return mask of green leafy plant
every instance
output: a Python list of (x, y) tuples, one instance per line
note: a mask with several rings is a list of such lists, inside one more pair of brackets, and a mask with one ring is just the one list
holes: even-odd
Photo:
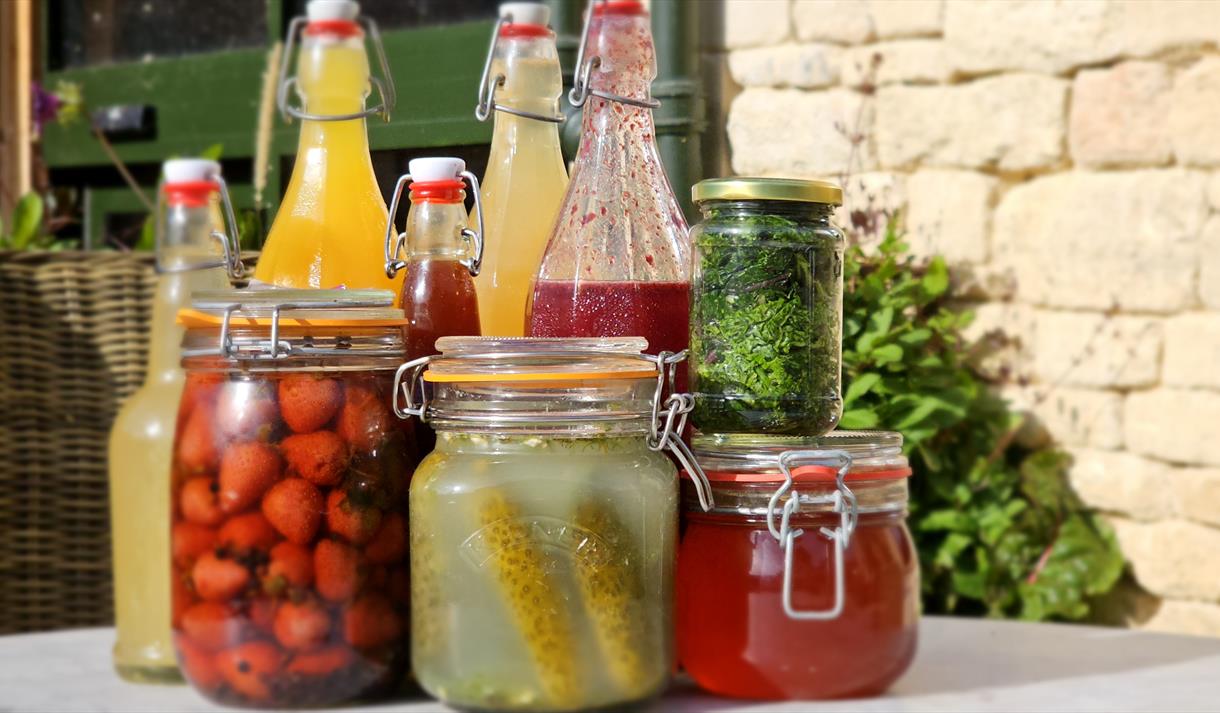
[(883, 428), (902, 431), (914, 474), (911, 483), (911, 523), (921, 561), (924, 609), (929, 613), (981, 614), (1038, 620), (1049, 619), (1076, 620), (1089, 616), (1091, 600), (1111, 590), (1123, 572), (1124, 561), (1111, 530), (1079, 501), (1067, 483), (1068, 454), (1055, 449), (1029, 450), (1013, 439), (1022, 421), (971, 366), (961, 333), (973, 314), (951, 307), (949, 271), (939, 257), (923, 265), (910, 258), (892, 219), (876, 248), (850, 247), (845, 261), (844, 368), (845, 390), (842, 429)]
[(7, 221), (0, 219), (0, 250), (63, 250), (73, 246), (74, 242), (60, 240), (52, 229), (48, 229), (48, 223), (45, 219), (46, 207), (41, 195), (33, 191), (23, 194), (15, 205)]

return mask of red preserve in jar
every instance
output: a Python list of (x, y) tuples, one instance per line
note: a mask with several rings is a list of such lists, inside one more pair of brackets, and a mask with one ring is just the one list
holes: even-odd
[(918, 560), (906, 522), (908, 464), (901, 451), (902, 437), (894, 432), (839, 432), (816, 438), (744, 435), (696, 437), (694, 449), (712, 484), (716, 508), (703, 513), (690, 481), (683, 482), (685, 530), (679, 548), (677, 572), (677, 640), (681, 663), (699, 686), (719, 695), (755, 699), (821, 699), (881, 694), (907, 669), (915, 653), (919, 605)]
[(311, 707), (341, 703), (392, 691), (407, 678), (409, 601), (406, 512), (408, 487), (415, 460), (412, 433), (390, 410), (393, 375), (404, 354), (402, 311), (391, 309), (393, 294), (381, 291), (317, 290), (199, 292), (178, 318), (186, 327), (182, 356), (187, 378), (179, 410), (172, 466), (172, 636), (184, 676), (200, 693), (217, 702), (258, 707)]

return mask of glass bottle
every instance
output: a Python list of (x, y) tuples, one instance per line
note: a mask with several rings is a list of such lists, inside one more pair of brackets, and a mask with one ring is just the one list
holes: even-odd
[(582, 136), (570, 183), (536, 280), (529, 309), (528, 333), (532, 336), (644, 336), (653, 352), (683, 350), (688, 345), (689, 279), (689, 249), (687, 226), (667, 178), (656, 145), (650, 86), (657, 70), (649, 17), (641, 2), (617, 0), (613, 2), (594, 2), (588, 16), (572, 103), (584, 105)]
[(483, 269), (475, 280), (484, 335), (519, 336), (524, 334), (526, 306), (532, 284), (568, 182), (566, 167), (560, 150), (558, 99), (563, 86), (554, 33), (547, 26), (550, 8), (537, 2), (502, 3), (481, 87), (476, 117), (483, 121), (494, 111), (494, 128), (489, 159), (481, 193), (490, 243), (486, 246)]
[[(394, 101), (393, 87), (375, 24), (363, 17), (380, 59), (385, 80), (371, 76), (364, 44), (365, 31), (357, 21), (360, 6), (351, 0), (310, 0), (305, 18), (295, 18), (289, 28), (289, 38), (281, 68), (282, 81), (278, 98), (282, 114), (302, 119), (298, 151), (290, 182), (258, 261), (254, 278), (260, 282), (295, 288), (372, 288), (399, 291), (401, 279), (388, 278), (382, 268), (380, 237), (388, 213), (371, 164), (365, 118), (378, 112), (387, 118)], [(296, 77), (286, 77), (298, 29), (301, 35)], [(364, 104), (371, 87), (377, 87), (384, 98), (380, 106), (365, 110)], [(288, 105), (289, 90), (296, 89), (304, 108)]]
[(178, 363), (182, 329), (174, 323), (178, 310), (188, 303), (192, 291), (228, 287), (227, 267), (237, 276), (241, 270), (235, 244), (229, 247), (222, 232), (216, 197), (222, 189), (219, 163), (196, 158), (166, 161), (157, 229), (157, 263), (160, 275), (153, 305), (147, 374), (143, 386), (124, 403), (113, 425), (109, 443), (109, 480), (112, 532), (116, 634), (113, 656), (116, 671), (125, 679), (138, 682), (180, 681), (170, 635), (171, 599), (169, 516), (171, 449), (184, 375)]

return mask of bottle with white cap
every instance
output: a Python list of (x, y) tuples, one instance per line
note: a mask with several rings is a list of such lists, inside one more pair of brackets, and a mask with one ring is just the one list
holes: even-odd
[[(180, 681), (171, 638), (171, 593), (169, 523), (171, 450), (184, 375), (178, 361), (183, 330), (175, 322), (178, 310), (188, 305), (192, 291), (224, 288), (242, 272), (231, 208), (217, 162), (201, 159), (178, 159), (165, 162), (156, 218), (158, 285), (153, 305), (147, 374), (143, 386), (124, 403), (113, 425), (109, 443), (109, 484), (111, 512), (116, 640), (113, 652), (114, 667), (124, 679), (140, 682)], [(224, 203), (228, 224), (221, 220), (219, 202)]]
[[(375, 115), (387, 118), (394, 103), (393, 85), (375, 23), (359, 15), (359, 5), (352, 0), (309, 0), (306, 16), (295, 18), (290, 25), (281, 67), (281, 81), (277, 98), (283, 117), (301, 121), (298, 151), (289, 183), (260, 256), (254, 277), (260, 283), (299, 288), (369, 288), (399, 290), (401, 281), (387, 278), (382, 268), (380, 237), (388, 213), (371, 163), (365, 118)], [(381, 66), (381, 75), (372, 75), (365, 43), (367, 34)], [(379, 95), (373, 108), (364, 106), (371, 90)], [(290, 63), (296, 54), (296, 75), (290, 75)], [(300, 34), (299, 53), (293, 50)]]
[(480, 88), (476, 117), (483, 121), (494, 116), (494, 127), (487, 169), (482, 185), (482, 200), (489, 239), (482, 271), (476, 281), (484, 334), (491, 336), (523, 336), (526, 307), (535, 276), (567, 185), (567, 172), (560, 148), (558, 99), (563, 89), (555, 35), (548, 27), (550, 8), (541, 2), (501, 3)]
[[(482, 214), (478, 180), (459, 158), (436, 157), (414, 159), (409, 162), (408, 173), (400, 177), (395, 187), (385, 231), (385, 271), (389, 276), (405, 272), (402, 296), (402, 306), (409, 324), (406, 329), (407, 359), (435, 354), (435, 340), (445, 336), (480, 336), (481, 332), (478, 301), (473, 279), (480, 272), (484, 248)], [(409, 206), (404, 233), (397, 234), (394, 223), (403, 192), (409, 185)], [(464, 205), (468, 183), (474, 197), (473, 228), (469, 227)]]

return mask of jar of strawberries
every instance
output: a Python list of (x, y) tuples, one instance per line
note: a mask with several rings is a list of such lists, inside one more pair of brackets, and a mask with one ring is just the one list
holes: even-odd
[(409, 424), (393, 417), (390, 408), (394, 371), (403, 358), (403, 319), (389, 292), (340, 290), (271, 290), (200, 293), (178, 319), (187, 328), (182, 348), (186, 383), (179, 411), (172, 470), (173, 633), (183, 674), (204, 696), (223, 703), (269, 707), (310, 707), (336, 704), (392, 691), (405, 679), (408, 666), (407, 488), (416, 458)]

